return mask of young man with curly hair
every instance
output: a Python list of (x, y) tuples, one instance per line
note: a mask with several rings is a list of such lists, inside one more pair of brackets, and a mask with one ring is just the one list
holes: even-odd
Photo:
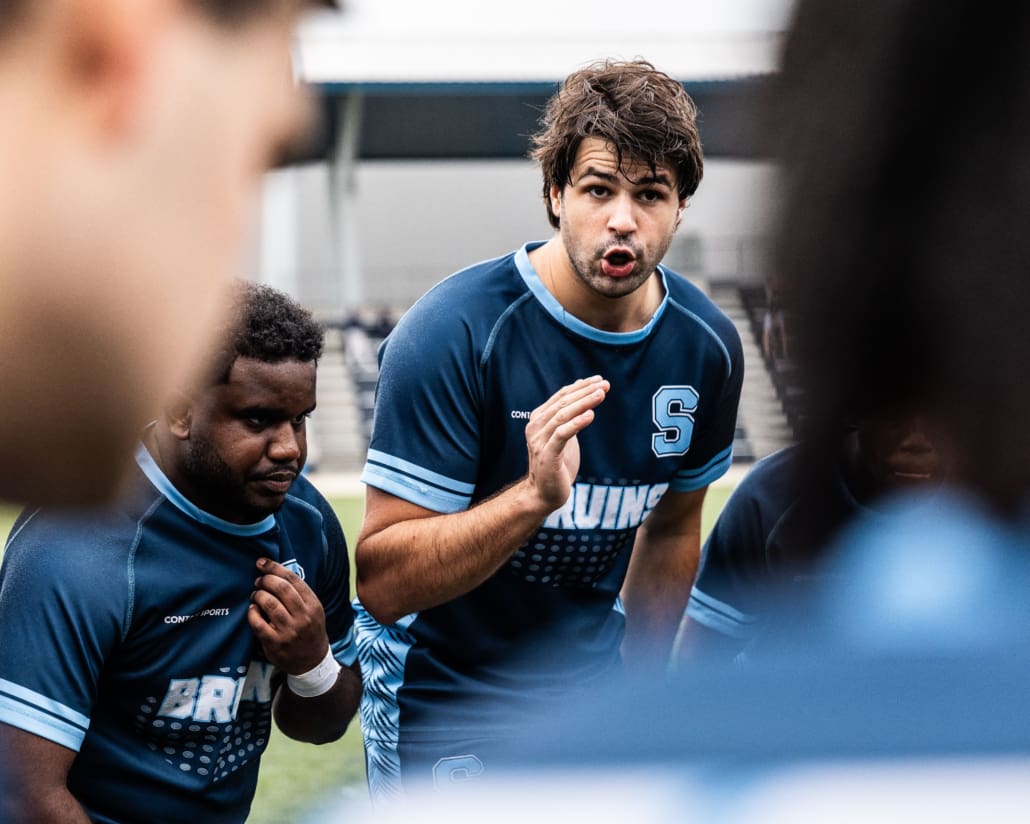
[(590, 65), (567, 78), (546, 109), (533, 154), (542, 167), (544, 202), (555, 236), (459, 272), (432, 289), (406, 315), (382, 347), (374, 429), (363, 478), (367, 485), (366, 512), (356, 550), (359, 653), (367, 681), (362, 716), (372, 797), (382, 804), (425, 782), (441, 786), (489, 773), (497, 747), (519, 733), (521, 710), (568, 698), (579, 687), (609, 678), (623, 659), (637, 670), (664, 664), (698, 565), (701, 505), (707, 488), (730, 464), (743, 365), (740, 342), (732, 324), (699, 289), (660, 264), (703, 173), (695, 106), (680, 83), (641, 60)]
[(131, 486), (114, 509), (92, 513), (26, 509), (12, 530), (0, 575), (0, 752), (7, 779), (4, 822), (245, 821), (255, 789), (259, 759), (267, 743), (273, 719), (288, 736), (317, 744), (339, 738), (357, 709), (360, 687), (349, 600), (349, 566), (344, 536), (329, 503), (300, 474), (306, 458), (306, 419), (315, 407), (316, 367), (324, 336), (309, 312), (270, 287), (236, 284), (230, 320), (214, 364), (193, 391), (175, 400), (144, 433)]

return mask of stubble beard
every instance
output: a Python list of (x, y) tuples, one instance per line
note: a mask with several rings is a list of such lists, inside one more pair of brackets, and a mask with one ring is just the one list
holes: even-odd
[[(561, 232), (567, 256), (576, 279), (596, 295), (612, 299), (619, 299), (634, 293), (645, 284), (656, 271), (658, 263), (663, 259), (671, 243), (671, 235), (659, 250), (659, 254), (653, 258), (648, 257), (643, 249), (630, 241), (619, 239), (602, 247), (598, 247), (588, 254), (580, 253), (563, 228)], [(602, 260), (605, 253), (615, 247), (625, 247), (632, 250), (635, 256), (633, 272), (619, 279), (605, 275), (602, 269)]]
[(271, 508), (258, 506), (247, 500), (244, 481), (235, 477), (233, 471), (222, 459), (212, 444), (207, 439), (194, 437), (184, 460), (184, 468), (193, 486), (209, 504), (201, 507), (226, 520), (246, 522), (257, 522), (272, 512)]

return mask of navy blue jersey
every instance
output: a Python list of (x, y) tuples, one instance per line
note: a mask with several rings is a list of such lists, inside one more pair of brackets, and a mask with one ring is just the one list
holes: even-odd
[(772, 606), (772, 599), (798, 598), (822, 572), (819, 563), (835, 530), (861, 512), (872, 514), (853, 495), (837, 467), (818, 488), (802, 483), (803, 458), (800, 446), (783, 449), (759, 461), (732, 493), (703, 547), (700, 569), (685, 613), (692, 620), (726, 636), (747, 642), (759, 634), (763, 619)]
[(124, 501), (110, 512), (86, 516), (40, 510), (24, 513), (11, 531), (0, 578), (0, 720), (78, 752), (69, 775), (69, 787), (95, 821), (242, 822), (246, 818), (256, 786), (258, 763), (271, 728), (271, 700), (283, 677), (267, 662), (246, 618), (260, 556), (270, 557), (301, 575), (321, 600), (334, 655), (345, 666), (355, 661), (347, 552), (342, 531), (327, 501), (302, 477), (296, 480), (280, 511), (253, 525), (234, 525), (204, 512), (180, 495), (141, 446), (136, 457), (141, 471)]
[(374, 427), (363, 478), (367, 484), (442, 514), (465, 510), (522, 477), (529, 468), (524, 430), (531, 411), (564, 385), (598, 373), (612, 385), (593, 422), (578, 437), (582, 459), (572, 495), (494, 576), (466, 595), (383, 628), (358, 607), (357, 630), (366, 689), (361, 716), (368, 745), (383, 745), (383, 767), (388, 771), (391, 747), (401, 738), (470, 737), (518, 723), (517, 703), (598, 678), (617, 662), (624, 621), (617, 601), (637, 528), (667, 490), (698, 490), (723, 474), (730, 464), (743, 367), (740, 342), (734, 326), (702, 292), (671, 270), (659, 268), (666, 296), (646, 327), (626, 334), (597, 330), (567, 313), (541, 282), (527, 256), (534, 246), (470, 267), (441, 282), (412, 307), (382, 346)]

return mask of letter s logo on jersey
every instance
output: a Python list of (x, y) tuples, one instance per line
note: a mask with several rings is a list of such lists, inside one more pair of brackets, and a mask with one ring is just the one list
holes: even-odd
[(652, 435), (652, 449), (658, 458), (683, 455), (688, 451), (692, 438), (694, 423), (693, 413), (698, 409), (699, 395), (691, 386), (661, 386), (653, 396), (653, 421), (660, 431)]

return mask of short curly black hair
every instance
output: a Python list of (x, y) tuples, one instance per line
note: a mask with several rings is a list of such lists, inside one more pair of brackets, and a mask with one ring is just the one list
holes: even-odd
[(233, 363), (240, 357), (252, 358), (271, 364), (291, 359), (303, 362), (316, 361), (322, 356), (324, 342), (324, 329), (315, 319), (311, 312), (285, 293), (266, 285), (240, 279), (232, 283), (231, 309), (225, 323), (220, 345), (216, 350), (210, 374), (212, 383), (227, 383)]

